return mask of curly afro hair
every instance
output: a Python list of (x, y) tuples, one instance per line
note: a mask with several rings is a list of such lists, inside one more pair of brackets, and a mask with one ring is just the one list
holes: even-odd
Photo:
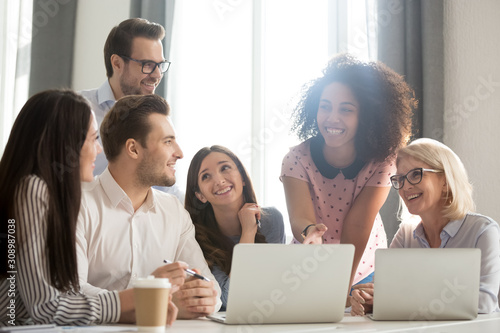
[(358, 129), (355, 138), (355, 147), (358, 158), (364, 161), (382, 161), (395, 154), (397, 150), (408, 142), (411, 136), (412, 115), (418, 104), (413, 89), (405, 82), (403, 77), (382, 63), (378, 62), (362, 62), (348, 54), (341, 54), (331, 59), (324, 70), (322, 76), (310, 82), (304, 86), (300, 101), (294, 111), (294, 118), (292, 129), (302, 141), (320, 134), (317, 122), (317, 114), (321, 95), (325, 87), (334, 82), (345, 84), (350, 88), (360, 104)]

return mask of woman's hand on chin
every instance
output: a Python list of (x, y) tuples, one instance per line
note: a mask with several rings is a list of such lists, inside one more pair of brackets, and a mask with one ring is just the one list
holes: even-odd
[(255, 235), (258, 229), (261, 216), (261, 209), (257, 204), (253, 203), (245, 203), (238, 213), (238, 217), (241, 225), (242, 231), (240, 242), (250, 243), (254, 242)]

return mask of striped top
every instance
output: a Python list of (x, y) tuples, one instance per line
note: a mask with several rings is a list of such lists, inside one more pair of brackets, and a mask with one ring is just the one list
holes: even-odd
[[(8, 254), (8, 265), (9, 272), (6, 278), (2, 278), (0, 285), (0, 325), (23, 325), (31, 323), (39, 324), (52, 323), (59, 325), (83, 325), (118, 322), (120, 314), (120, 306), (118, 292), (114, 291), (105, 292), (95, 296), (87, 296), (79, 292), (72, 291), (67, 293), (62, 293), (50, 285), (47, 259), (45, 255), (46, 230), (46, 216), (48, 208), (48, 191), (45, 182), (39, 177), (32, 175), (23, 179), (18, 186), (15, 193), (15, 203), (16, 219), (8, 220), (9, 226), (8, 240), (10, 248)], [(21, 245), (19, 238), (23, 240)]]

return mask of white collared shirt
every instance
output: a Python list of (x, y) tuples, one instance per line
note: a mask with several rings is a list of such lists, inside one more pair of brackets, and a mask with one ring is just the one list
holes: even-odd
[[(82, 185), (82, 204), (77, 227), (77, 241), (78, 267), (81, 287), (84, 294), (95, 295), (104, 290), (124, 290), (132, 287), (135, 279), (148, 276), (156, 269), (164, 264), (162, 260), (183, 261), (189, 264), (191, 268), (196, 268), (213, 281), (219, 296), (220, 289), (205, 260), (202, 251), (195, 238), (195, 229), (188, 213), (177, 199), (173, 196), (151, 188), (143, 205), (134, 212), (131, 201), (107, 169), (91, 183)], [(216, 311), (220, 308), (220, 299)]]

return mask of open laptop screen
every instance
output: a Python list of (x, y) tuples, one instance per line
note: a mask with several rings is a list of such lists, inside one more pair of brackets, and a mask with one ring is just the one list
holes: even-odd
[(354, 246), (348, 244), (344, 245), (325, 244), (321, 245), (307, 245), (297, 244), (293, 245), (275, 244), (237, 244), (234, 249), (227, 308), (225, 323), (234, 324), (334, 322), (340, 321), (343, 317), (354, 253)]
[(375, 254), (374, 300), (372, 320), (437, 320), (472, 319), (477, 317), (479, 292), (479, 288), (481, 253), (480, 249), (378, 249)]

